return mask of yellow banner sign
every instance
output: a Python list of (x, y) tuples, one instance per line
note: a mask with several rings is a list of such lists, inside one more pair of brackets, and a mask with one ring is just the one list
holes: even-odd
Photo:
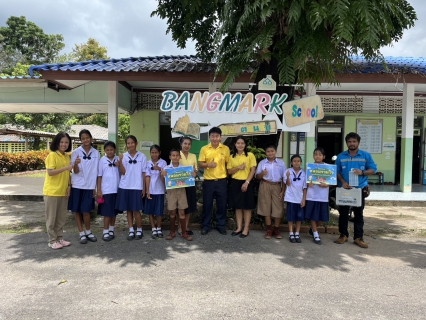
[(321, 96), (315, 95), (304, 98), (287, 102), (282, 105), (284, 116), (287, 126), (291, 127), (302, 124), (323, 119), (324, 117), (324, 113), (320, 97)]
[(269, 134), (273, 134), (277, 133), (277, 126), (275, 121), (262, 121), (258, 122), (239, 123), (223, 124), (218, 127), (222, 130), (222, 135), (225, 136), (251, 135)]

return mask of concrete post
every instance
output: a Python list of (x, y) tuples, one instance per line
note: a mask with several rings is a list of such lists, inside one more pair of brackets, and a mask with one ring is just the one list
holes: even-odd
[(117, 143), (118, 123), (118, 82), (114, 81), (109, 81), (108, 84), (108, 139), (113, 142)]
[(400, 187), (401, 192), (406, 192), (408, 193), (412, 191), (412, 172), (413, 150), (413, 140), (414, 118), (414, 84), (404, 83), (403, 90), (402, 120), (401, 152)]

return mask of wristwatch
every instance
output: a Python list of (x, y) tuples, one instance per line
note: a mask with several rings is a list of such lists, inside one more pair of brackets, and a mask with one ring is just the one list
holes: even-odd
[(362, 170), (362, 176), (365, 176), (365, 172), (366, 171)]

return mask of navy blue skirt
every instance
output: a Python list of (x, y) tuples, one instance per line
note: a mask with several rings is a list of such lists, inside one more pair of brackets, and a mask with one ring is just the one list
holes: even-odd
[(119, 187), (117, 197), (116, 204), (115, 208), (119, 210), (120, 211), (138, 211), (143, 210), (144, 206), (143, 205), (142, 190), (139, 190), (121, 189)]
[(105, 194), (104, 196), (103, 194), (104, 202), (105, 203), (99, 204), (98, 205), (98, 214), (105, 217), (114, 217), (118, 214), (118, 210), (116, 208), (115, 210), (117, 194)]
[(190, 186), (192, 187), (185, 187), (188, 206), (188, 207), (189, 208), (185, 209), (185, 214), (189, 214), (196, 213), (197, 211), (197, 204), (196, 187), (194, 186)]
[(145, 198), (145, 204), (144, 213), (148, 215), (159, 216), (164, 216), (164, 199), (165, 195), (163, 194), (154, 195), (150, 194), (152, 199)]
[(287, 202), (286, 213), (286, 217), (288, 222), (303, 221), (305, 220), (305, 211), (303, 207), (302, 209), (300, 203), (295, 203)]
[(315, 221), (325, 221), (323, 222), (329, 221), (329, 203), (327, 202), (322, 202), (307, 200), (306, 203), (305, 214), (305, 218), (308, 219)]
[(68, 210), (74, 213), (86, 213), (90, 212), (95, 209), (95, 204), (93, 195), (95, 190), (91, 190), (72, 188), (71, 189), (70, 197), (68, 201)]

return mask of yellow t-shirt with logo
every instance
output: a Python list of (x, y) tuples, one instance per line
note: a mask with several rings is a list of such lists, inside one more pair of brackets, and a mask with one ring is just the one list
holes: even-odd
[(239, 170), (235, 173), (232, 176), (233, 179), (242, 180), (247, 180), (249, 174), (252, 167), (256, 167), (257, 163), (253, 153), (249, 152), (248, 151), (247, 156), (243, 153), (240, 155), (236, 154), (235, 156), (230, 156), (229, 161), (227, 167), (227, 169), (231, 169), (239, 166), (245, 163), (246, 165), (244, 170)]
[(198, 166), (197, 162), (196, 155), (191, 153), (188, 153), (188, 158), (186, 158), (182, 151), (180, 152), (181, 158), (179, 162), (182, 166), (193, 166), (197, 171)]
[(70, 157), (67, 153), (63, 154), (59, 152), (50, 152), (45, 161), (46, 171), (46, 175), (43, 190), (43, 195), (48, 196), (64, 197), (70, 181), (70, 171), (67, 170), (61, 173), (54, 176), (49, 176), (47, 172), (48, 169), (54, 170), (55, 169), (59, 169), (68, 166), (70, 163)]
[(228, 147), (220, 143), (216, 149), (212, 147), (211, 142), (205, 146), (200, 150), (199, 159), (200, 162), (210, 163), (214, 161), (218, 165), (214, 168), (204, 168), (204, 179), (209, 180), (222, 179), (227, 177), (227, 173), (226, 164), (228, 163), (230, 155), (230, 151)]

